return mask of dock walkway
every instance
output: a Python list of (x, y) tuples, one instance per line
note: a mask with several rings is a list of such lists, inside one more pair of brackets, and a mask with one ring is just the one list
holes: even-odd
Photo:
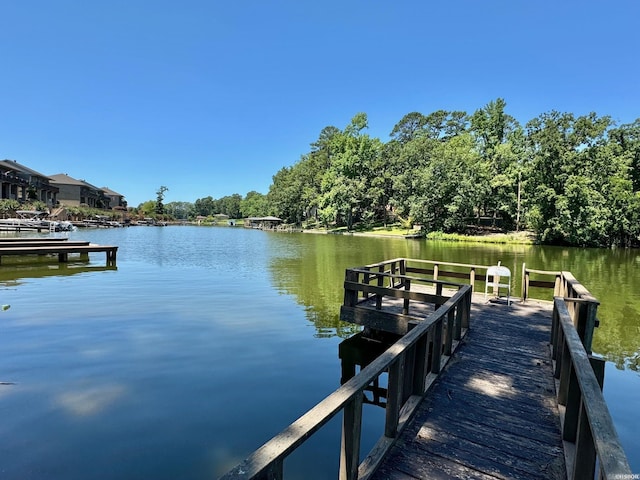
[(549, 346), (552, 304), (535, 302), (524, 305), (486, 302), (483, 295), (474, 294), (471, 312), (473, 324), (444, 372), (439, 376), (413, 418), (372, 478), (377, 479), (448, 478), (491, 479), (553, 479), (566, 478), (562, 440)]

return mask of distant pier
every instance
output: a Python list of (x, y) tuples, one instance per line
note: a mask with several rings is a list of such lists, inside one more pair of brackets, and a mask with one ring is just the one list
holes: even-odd
[(6, 238), (0, 239), (0, 264), (3, 256), (50, 255), (58, 255), (58, 262), (67, 262), (70, 254), (74, 254), (87, 255), (93, 252), (104, 252), (106, 255), (106, 261), (108, 265), (115, 265), (118, 246), (99, 245), (91, 243), (87, 241), (71, 241), (64, 238), (46, 238), (30, 237), (20, 238), (16, 237), (14, 238)]

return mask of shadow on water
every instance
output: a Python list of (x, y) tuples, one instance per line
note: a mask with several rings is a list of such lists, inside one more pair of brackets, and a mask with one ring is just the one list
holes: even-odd
[(0, 268), (0, 285), (7, 286), (16, 286), (24, 283), (24, 279), (37, 279), (49, 277), (68, 276), (86, 273), (91, 273), (107, 271), (116, 271), (118, 266), (112, 265), (101, 266), (97, 265), (90, 265), (88, 260), (83, 262), (63, 263), (58, 262), (54, 263), (44, 261), (25, 263), (16, 263)]

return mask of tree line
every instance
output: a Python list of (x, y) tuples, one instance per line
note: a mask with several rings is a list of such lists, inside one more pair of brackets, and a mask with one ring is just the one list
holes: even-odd
[[(523, 125), (505, 111), (506, 102), (500, 97), (472, 113), (440, 110), (427, 114), (409, 112), (394, 126), (386, 143), (367, 134), (368, 122), (366, 113), (357, 113), (346, 127), (327, 126), (296, 163), (277, 171), (267, 194), (252, 192), (243, 197), (238, 194), (217, 199), (211, 197), (195, 200), (188, 215), (224, 213), (232, 217), (276, 215), (288, 223), (353, 228), (358, 224), (374, 225), (400, 221), (406, 224), (419, 224), (426, 232), (437, 231), (464, 233), (480, 225), (498, 226), (507, 230), (532, 230), (543, 243), (559, 243), (583, 246), (640, 246), (640, 118), (629, 124), (618, 125), (608, 116), (599, 116), (594, 113), (580, 116), (554, 111), (544, 113)], [(173, 205), (167, 204), (167, 214)]]

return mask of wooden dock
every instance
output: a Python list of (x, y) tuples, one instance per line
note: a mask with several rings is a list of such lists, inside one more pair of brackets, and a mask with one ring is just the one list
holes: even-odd
[(471, 312), (473, 324), (450, 363), (434, 384), (412, 420), (371, 478), (376, 479), (455, 479), (462, 478), (483, 480), (494, 479), (566, 479), (560, 416), (557, 403), (549, 345), (552, 305), (531, 302), (526, 305), (486, 302), (484, 295), (474, 294)]
[[(618, 478), (631, 478), (631, 471), (602, 394), (605, 362), (591, 355), (592, 332), (598, 323), (596, 316), (598, 301), (568, 272), (546, 272), (522, 268), (522, 298), (514, 304), (496, 295), (507, 280), (491, 277), (491, 267), (406, 259), (397, 259), (346, 270), (341, 319), (365, 327), (360, 335), (374, 339), (399, 338), (384, 351), (351, 353), (341, 347), (343, 385), (221, 478), (226, 479), (281, 479), (285, 477), (285, 459), (334, 416), (342, 412), (342, 432), (338, 478), (342, 480), (395, 479), (557, 479)], [(364, 402), (385, 408), (383, 433), (364, 459), (360, 454)], [(553, 289), (553, 301), (534, 301), (530, 298), (531, 288)], [(473, 293), (474, 286), (484, 278), (485, 294)], [(461, 283), (442, 281), (442, 277), (462, 279)], [(386, 386), (381, 387), (380, 376), (386, 375)], [(362, 367), (356, 375), (356, 363)], [(487, 285), (496, 287), (488, 293)]]
[(0, 239), (0, 264), (3, 256), (47, 255), (58, 255), (58, 262), (67, 262), (70, 254), (74, 254), (87, 255), (94, 252), (105, 252), (107, 264), (115, 264), (118, 246), (113, 246), (93, 244), (86, 241), (70, 241), (64, 238), (56, 239), (41, 239), (35, 238), (13, 239)]

